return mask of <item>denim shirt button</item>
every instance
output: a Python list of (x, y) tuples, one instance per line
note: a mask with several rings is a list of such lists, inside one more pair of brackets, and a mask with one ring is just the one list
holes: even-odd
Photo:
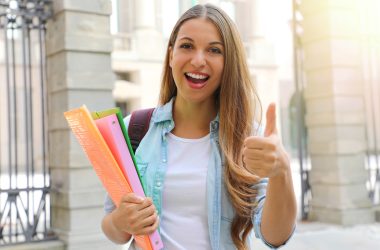
[(218, 126), (218, 124), (217, 123), (213, 123), (212, 122), (211, 127), (213, 131), (217, 130)]
[(157, 182), (156, 185), (157, 187), (161, 187), (161, 182)]
[(166, 159), (162, 159), (162, 162), (165, 163), (168, 161)]

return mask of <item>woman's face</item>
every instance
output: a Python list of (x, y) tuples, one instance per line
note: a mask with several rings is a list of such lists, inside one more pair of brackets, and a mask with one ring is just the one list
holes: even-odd
[(170, 49), (170, 58), (169, 62), (177, 89), (177, 100), (198, 103), (208, 101), (214, 101), (214, 93), (219, 87), (223, 70), (224, 62), (224, 46), (220, 35), (215, 25), (209, 20), (201, 18), (191, 19), (183, 23), (179, 30), (175, 44)]

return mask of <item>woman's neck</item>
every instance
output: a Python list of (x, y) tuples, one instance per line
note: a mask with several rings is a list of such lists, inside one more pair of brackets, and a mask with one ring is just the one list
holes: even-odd
[(200, 103), (191, 103), (183, 101), (180, 99), (176, 98), (173, 109), (173, 116), (175, 123), (175, 127), (172, 132), (174, 135), (184, 138), (201, 138), (209, 133), (209, 127), (210, 123), (215, 117), (217, 113), (215, 101), (208, 101)]

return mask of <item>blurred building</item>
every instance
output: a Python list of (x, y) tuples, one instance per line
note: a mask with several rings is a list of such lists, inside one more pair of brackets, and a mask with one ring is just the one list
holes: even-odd
[[(264, 113), (268, 104), (273, 101), (279, 104), (278, 121), (284, 143), (291, 155), (293, 176), (300, 207), (300, 218), (344, 225), (374, 222), (379, 199), (380, 181), (380, 73), (380, 31), (379, 2), (375, 0), (326, 1), (316, 0), (288, 1), (266, 0), (95, 0), (91, 1), (53, 0), (51, 18), (44, 14), (49, 11), (47, 1), (12, 1), (0, 5), (4, 9), (12, 5), (0, 18), (0, 110), (3, 115), (0, 120), (0, 246), (9, 245), (9, 249), (114, 249), (121, 249), (107, 241), (100, 229), (104, 191), (62, 115), (64, 111), (86, 104), (90, 110), (100, 110), (118, 105), (126, 115), (137, 108), (151, 107), (157, 104), (164, 54), (170, 32), (179, 16), (194, 4), (210, 2), (223, 8), (236, 23), (243, 40), (252, 77), (261, 97)], [(51, 239), (59, 239), (41, 244), (31, 243)], [(27, 12), (37, 19), (28, 18)], [(20, 241), (29, 243), (16, 246)]]
[(220, 6), (235, 20), (241, 33), (247, 51), (252, 77), (255, 81), (263, 100), (264, 108), (272, 100), (278, 100), (278, 78), (273, 45), (265, 37), (265, 25), (264, 21), (258, 22), (260, 10), (263, 1), (200, 1), (182, 0), (168, 1), (164, 0), (152, 1), (146, 0), (140, 1), (124, 0), (114, 0), (114, 11), (112, 17), (114, 44), (112, 55), (112, 68), (116, 75), (117, 79), (113, 93), (114, 97), (120, 105), (126, 109), (126, 113), (139, 107), (150, 107), (157, 104), (161, 77), (162, 65), (168, 40), (171, 30), (179, 16), (190, 7), (196, 3), (211, 2)]

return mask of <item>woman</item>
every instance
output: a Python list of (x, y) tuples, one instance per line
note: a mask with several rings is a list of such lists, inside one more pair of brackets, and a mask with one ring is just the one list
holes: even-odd
[[(107, 213), (102, 222), (103, 231), (110, 240), (122, 245), (131, 239), (131, 235), (140, 235), (149, 234), (159, 227), (165, 249), (250, 249), (250, 241), (253, 227), (257, 237), (261, 238), (268, 246), (273, 248), (283, 245), (291, 235), (295, 225), (296, 205), (292, 182), (289, 160), (277, 134), (274, 104), (270, 105), (267, 112), (267, 122), (264, 133), (265, 137), (258, 137), (259, 128), (252, 123), (257, 116), (253, 111), (261, 109), (257, 94), (251, 82), (243, 47), (235, 25), (222, 10), (212, 5), (207, 4), (194, 6), (181, 16), (174, 28), (170, 38), (165, 60), (160, 95), (160, 104), (153, 114), (148, 131), (136, 151), (137, 164), (146, 184), (146, 195), (152, 198), (142, 198), (130, 193), (123, 197), (117, 209), (108, 198), (105, 205)], [(129, 116), (125, 122), (129, 124)]]

